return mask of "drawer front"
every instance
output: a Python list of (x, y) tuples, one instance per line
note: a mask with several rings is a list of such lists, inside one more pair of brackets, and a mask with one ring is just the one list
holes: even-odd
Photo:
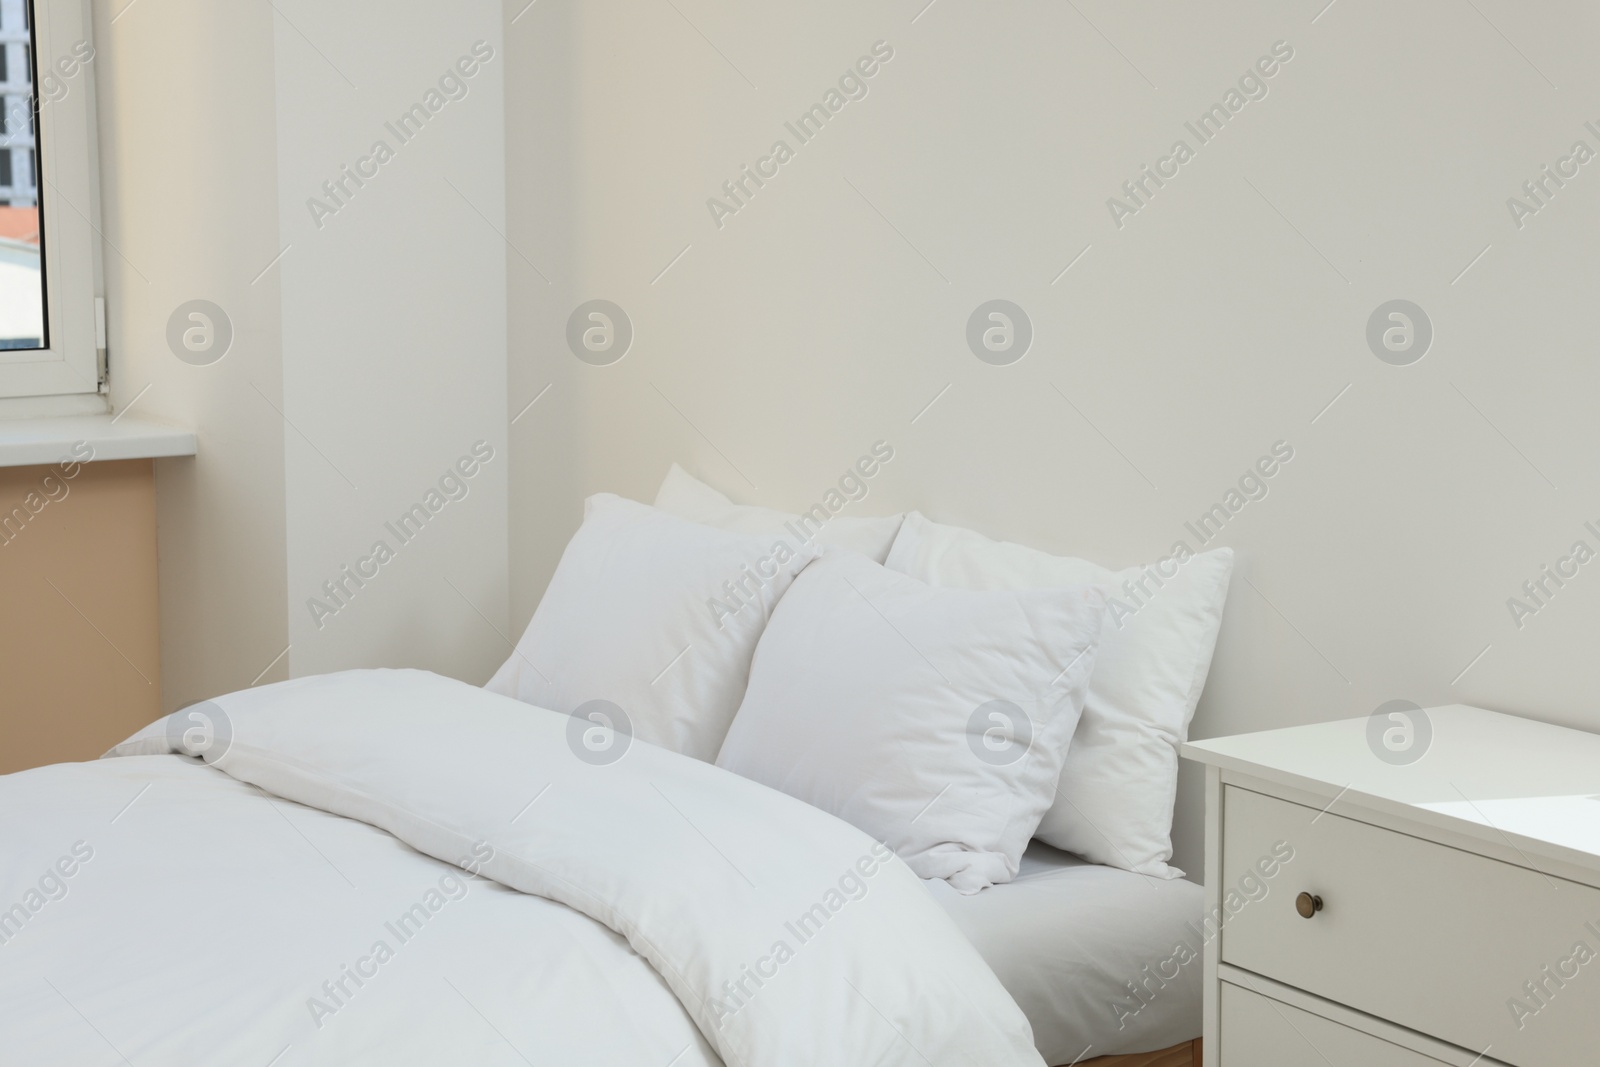
[[(1224, 794), (1222, 889), (1238, 907), (1222, 921), (1221, 958), (1229, 963), (1445, 1041), (1523, 1067), (1588, 1062), (1600, 1038), (1600, 891), (1466, 852), (1230, 786)], [(1265, 880), (1256, 866), (1282, 841), (1294, 855)], [(1296, 898), (1302, 891), (1321, 898), (1323, 907), (1308, 919), (1297, 913)]]
[(1221, 1035), (1219, 1044), (1221, 1067), (1283, 1067), (1296, 1064), (1336, 1067), (1446, 1067), (1442, 1062), (1228, 983), (1221, 986)]

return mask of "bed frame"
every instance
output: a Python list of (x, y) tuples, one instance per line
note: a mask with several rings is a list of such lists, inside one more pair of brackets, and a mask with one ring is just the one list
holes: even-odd
[(1201, 1040), (1197, 1038), (1163, 1050), (1138, 1054), (1102, 1057), (1080, 1062), (1076, 1067), (1199, 1067), (1202, 1063)]

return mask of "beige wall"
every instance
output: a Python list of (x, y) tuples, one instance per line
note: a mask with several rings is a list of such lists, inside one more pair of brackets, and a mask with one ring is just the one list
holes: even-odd
[[(481, 682), (506, 653), (494, 628), (506, 629), (505, 294), (502, 13), (496, 0), (441, 6), (417, 0), (326, 6), (303, 0), (253, 5), (184, 0), (132, 4), (96, 2), (96, 61), (113, 404), (194, 428), (200, 444), (194, 461), (157, 464), (165, 710), (259, 683), (355, 666), (420, 666)], [(331, 620), (314, 618), (308, 603), (385, 535), (383, 523), (408, 509), (478, 440), (490, 441), (500, 458), (430, 528)], [(463, 99), (453, 101), (333, 218), (316, 227), (306, 203), (388, 134), (384, 125), (415, 103), (480, 39), (496, 50)], [(204, 367), (182, 362), (167, 348), (167, 319), (180, 304), (196, 298), (219, 304), (233, 324), (234, 341), (226, 356)]]
[[(294, 674), (370, 665), (425, 666), (481, 681), (504, 654), (494, 630), (444, 582), (447, 576), (505, 629), (505, 254), (498, 221), (486, 224), (441, 179), (451, 178), (491, 220), (503, 214), (503, 131), (499, 5), (481, 0), (440, 15), (437, 5), (348, 4), (336, 20), (312, 3), (244, 5), (187, 0), (135, 5), (94, 2), (97, 116), (112, 405), (195, 429), (198, 456), (143, 465), (149, 564), (125, 579), (152, 583), (134, 660), (144, 705), (111, 693), (114, 663), (80, 676), (59, 671), (60, 655), (25, 673), (26, 697), (7, 669), (0, 770), (45, 759), (90, 757), (165, 710)], [(458, 102), (324, 233), (306, 226), (305, 201), (480, 38), (494, 42), (498, 54)], [(383, 534), (383, 521), (407, 509), (478, 439), (492, 441), (500, 460), (334, 623), (321, 631), (308, 624), (307, 601)], [(167, 322), (178, 305), (198, 298), (220, 305), (232, 325), (233, 344), (218, 361), (197, 367), (168, 349)], [(14, 652), (65, 649), (77, 623), (39, 599), (25, 576), (4, 587), (12, 624), (27, 638)], [(43, 516), (91, 515), (83, 488)], [(124, 554), (100, 552), (77, 582), (127, 561)], [(157, 516), (159, 520), (160, 641), (155, 610)], [(358, 91), (329, 65), (330, 58), (363, 87)]]
[[(1199, 737), (1366, 714), (1388, 699), (1474, 703), (1600, 730), (1593, 649), (1600, 640), (1600, 563), (1590, 563), (1519, 630), (1505, 602), (1581, 537), (1600, 550), (1600, 471), (1592, 427), (1600, 380), (1589, 319), (1600, 276), (1591, 238), (1600, 222), (1600, 162), (1590, 163), (1519, 230), (1505, 202), (1581, 138), (1596, 150), (1599, 18), (1593, 4), (1237, 2), (1223, 5), (1011, 2), (763, 5), (589, 0), (532, 7), (509, 32), (511, 243), (545, 263), (553, 284), (512, 274), (512, 410), (550, 382), (552, 389), (513, 429), (514, 625), (529, 616), (589, 493), (607, 489), (647, 500), (673, 458), (744, 502), (806, 507), (876, 438), (897, 448), (859, 513), (915, 507), (942, 521), (1116, 566), (1157, 559), (1279, 439), (1296, 457), (1224, 529), (1239, 561), (1213, 675), (1194, 727)], [(1254, 100), (1119, 229), (1106, 202), (1151, 164), (1280, 39), (1295, 50)], [(562, 340), (569, 311), (596, 296), (620, 303), (635, 325), (633, 350), (608, 368), (580, 364)], [(968, 315), (992, 297), (1020, 303), (1036, 327), (1032, 351), (1010, 367), (980, 363), (963, 338)], [(1431, 351), (1411, 367), (1381, 363), (1364, 339), (1368, 316), (1395, 297), (1420, 303), (1437, 328)], [(785, 130), (881, 38), (896, 54), (810, 144)], [(796, 155), (719, 229), (706, 202), (784, 137)], [(1199, 779), (1186, 772), (1180, 800), (1180, 865), (1199, 872)]]
[[(297, 676), (357, 667), (416, 667), (482, 683), (510, 652), (501, 635), (507, 630), (506, 293), (503, 18), (499, 0), (390, 0), (331, 5), (314, 0), (277, 0), (275, 58), (279, 243), (290, 250), (280, 263), (284, 417), (294, 428), (284, 443), (289, 674)], [(385, 527), (437, 489), (440, 478), (481, 440), (494, 453), (463, 490), (435, 513), (422, 534), (404, 544)], [(403, 143), (393, 131), (403, 114), (431, 99)], [(344, 192), (335, 204), (323, 184), (343, 180)], [(375, 564), (379, 542), (395, 553), (392, 562)], [(344, 581), (344, 596), (331, 595), (324, 584)], [(379, 140), (394, 154), (380, 165)], [(359, 587), (341, 576), (366, 573)]]
[[(55, 466), (0, 468), (0, 518), (11, 519), (0, 538), (0, 684), (0, 774), (48, 763), (91, 759), (161, 715), (161, 680), (157, 598), (156, 504), (151, 460), (93, 463), (63, 470)], [(13, 517), (19, 506), (28, 519)]]
[[(129, 7), (95, 2), (97, 84), (111, 392), (115, 404), (195, 429), (200, 451), (193, 460), (159, 462), (156, 477), (160, 529), (164, 711), (249, 685), (274, 663), (261, 681), (286, 678), (287, 615), (285, 541), (285, 437), (290, 434), (279, 413), (283, 402), (279, 277), (266, 267), (278, 253), (273, 41), (275, 16), (272, 6), (175, 0)], [(177, 306), (197, 298), (221, 305), (234, 327), (233, 345), (220, 362), (195, 367), (176, 358), (165, 343), (167, 320)]]

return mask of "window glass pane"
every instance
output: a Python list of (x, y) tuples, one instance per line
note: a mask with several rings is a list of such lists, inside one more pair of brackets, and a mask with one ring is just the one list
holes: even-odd
[(36, 349), (48, 346), (42, 266), (43, 251), (35, 161), (36, 123), (32, 64), (33, 45), (27, 0), (0, 0), (0, 48), (5, 56), (0, 63), (0, 81), (5, 85), (3, 126), (0, 130), (0, 349)]

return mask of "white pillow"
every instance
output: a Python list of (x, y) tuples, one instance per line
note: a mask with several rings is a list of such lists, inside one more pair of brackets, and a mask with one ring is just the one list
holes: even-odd
[(829, 491), (802, 516), (763, 507), (734, 504), (726, 495), (698, 480), (673, 463), (655, 498), (655, 507), (696, 522), (743, 533), (780, 535), (795, 549), (811, 543), (857, 551), (882, 564), (894, 540), (903, 516), (871, 517), (844, 516), (835, 514), (853, 499), (863, 499), (868, 491), (867, 480), (878, 472), (880, 456), (863, 456), (840, 480), (840, 487)]
[[(709, 762), (714, 758), (743, 695), (752, 655), (773, 608), (798, 572), (817, 555), (808, 545), (796, 551), (769, 538), (719, 531), (610, 494), (598, 494), (587, 499), (583, 523), (567, 546), (539, 606), (514, 651), (485, 688), (551, 710), (571, 715), (593, 700), (610, 702), (593, 721), (639, 739)], [(616, 707), (626, 718), (618, 725)]]
[(1109, 585), (1106, 620), (1081, 722), (1068, 756), (1055, 804), (1043, 818), (1036, 837), (1095, 862), (1157, 877), (1180, 878), (1183, 872), (1168, 865), (1179, 751), (1207, 677), (1221, 619), (1234, 557), (1228, 547), (1194, 555), (1182, 542), (1157, 563), (1114, 572), (1081, 559), (1057, 557), (1015, 544), (992, 541), (972, 531), (933, 523), (914, 511), (907, 516), (885, 565), (932, 584), (974, 589), (1020, 589), (1097, 582)]
[(1078, 719), (1104, 613), (1104, 592), (1096, 586), (1016, 592), (978, 592), (934, 588), (850, 552), (830, 551), (801, 574), (778, 605), (756, 651), (747, 692), (717, 760), (718, 765), (833, 813), (891, 846), (921, 878), (943, 878), (963, 894), (1010, 880), (1053, 794)]

